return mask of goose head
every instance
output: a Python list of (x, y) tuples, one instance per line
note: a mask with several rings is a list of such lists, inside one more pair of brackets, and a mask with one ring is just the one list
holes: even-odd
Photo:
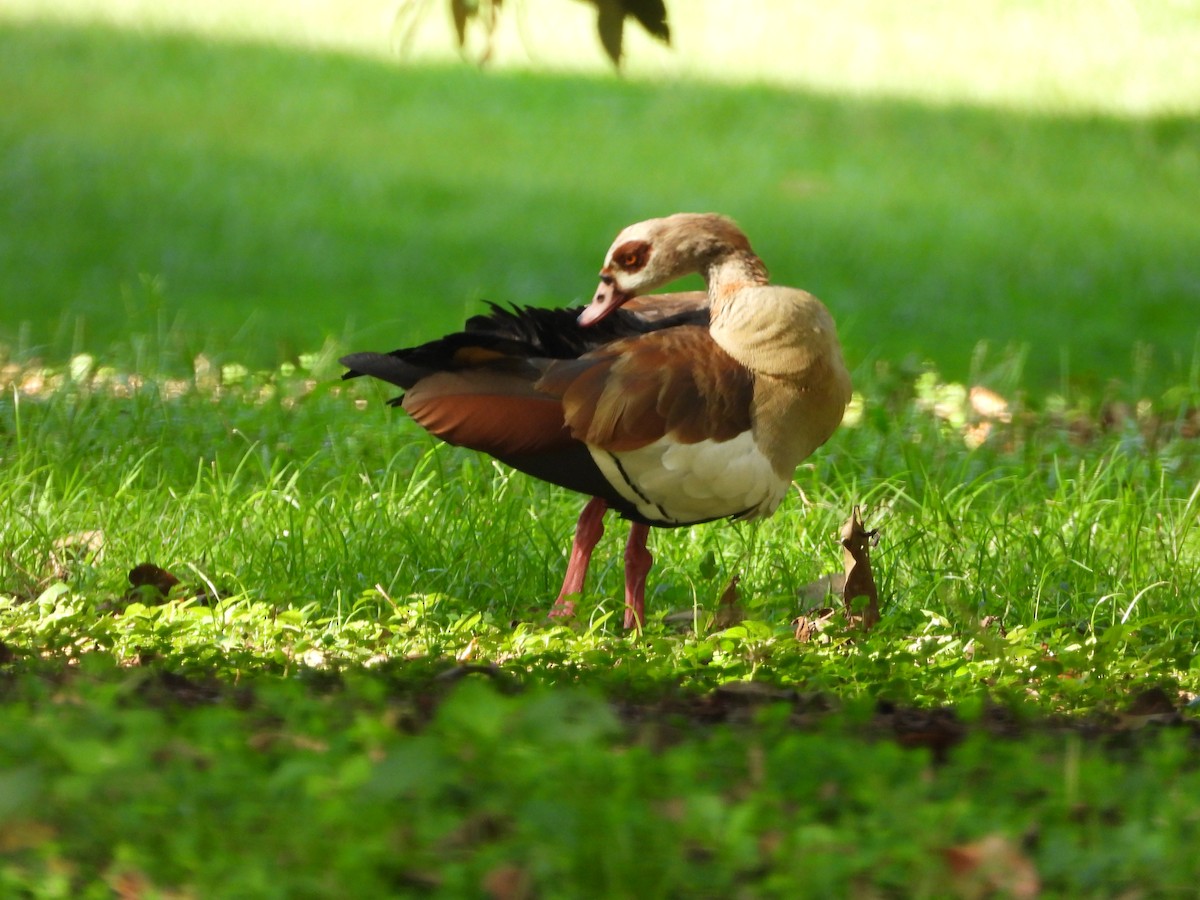
[(600, 283), (592, 301), (577, 320), (581, 326), (592, 325), (609, 315), (629, 300), (689, 274), (699, 272), (706, 275), (711, 265), (732, 254), (753, 254), (748, 239), (731, 220), (716, 213), (680, 213), (666, 217), (647, 220), (627, 227), (619, 233), (607, 253), (600, 274)]

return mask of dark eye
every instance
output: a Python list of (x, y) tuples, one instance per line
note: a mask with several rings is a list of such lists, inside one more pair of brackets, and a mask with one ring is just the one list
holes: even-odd
[(629, 272), (634, 272), (644, 267), (648, 260), (650, 248), (648, 244), (641, 242), (631, 242), (620, 247), (613, 253), (613, 262), (617, 267)]

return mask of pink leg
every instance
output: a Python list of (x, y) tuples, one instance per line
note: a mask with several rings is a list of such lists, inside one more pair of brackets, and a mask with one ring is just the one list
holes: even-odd
[(653, 562), (653, 557), (646, 547), (646, 543), (649, 532), (649, 525), (634, 523), (631, 527), (625, 553), (626, 596), (625, 629), (641, 628), (645, 621), (644, 596), (647, 577)]
[(568, 565), (561, 591), (549, 614), (553, 618), (567, 618), (575, 615), (575, 604), (572, 598), (582, 592), (592, 553), (603, 534), (603, 516), (607, 509), (607, 502), (600, 498), (592, 498), (584, 508), (578, 520)]

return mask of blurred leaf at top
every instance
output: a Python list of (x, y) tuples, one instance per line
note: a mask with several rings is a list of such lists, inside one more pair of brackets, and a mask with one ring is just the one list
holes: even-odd
[[(614, 65), (619, 67), (622, 61), (625, 20), (632, 16), (651, 36), (670, 44), (670, 32), (664, 0), (580, 0), (597, 8), (597, 33), (603, 49)], [(465, 54), (469, 26), (476, 21), (483, 31), (483, 46), (476, 61), (481, 65), (487, 63), (491, 57), (495, 32), (504, 0), (448, 0), (459, 50)], [(397, 22), (408, 20), (403, 30), (402, 44), (408, 43), (426, 5), (431, 0), (403, 0), (397, 11)]]

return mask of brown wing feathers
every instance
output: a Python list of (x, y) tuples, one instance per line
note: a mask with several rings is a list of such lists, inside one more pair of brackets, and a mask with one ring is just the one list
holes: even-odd
[(618, 341), (577, 360), (551, 363), (537, 387), (562, 397), (567, 423), (576, 437), (592, 445), (619, 452), (644, 446), (667, 435), (684, 444), (710, 439), (723, 442), (749, 429), (753, 382), (752, 375), (715, 344), (705, 328), (679, 327), (630, 340)]
[(655, 314), (643, 317), (636, 309), (584, 329), (574, 323), (579, 311), (492, 308), (491, 314), (472, 318), (464, 331), (422, 345), (385, 354), (360, 353), (341, 360), (351, 370), (346, 377), (369, 374), (407, 390), (397, 401), (424, 429), (447, 442), (485, 452), (528, 474), (588, 495), (603, 497), (621, 514), (636, 521), (646, 521), (601, 475), (583, 441), (617, 450), (643, 446), (670, 432), (683, 441), (730, 437), (748, 427), (748, 403), (741, 401), (742, 414), (728, 417), (751, 388), (748, 380), (720, 376), (724, 356), (707, 335), (708, 310), (697, 302), (703, 295), (683, 295), (683, 299), (651, 307)]
[(471, 371), (436, 373), (421, 380), (403, 396), (401, 406), (426, 430), (449, 443), (482, 451), (497, 456), (510, 456), (561, 449), (574, 442), (564, 423), (561, 402), (556, 398), (533, 390), (531, 380), (486, 368)]
[(371, 375), (406, 389), (433, 372), (477, 366), (488, 353), (511, 359), (573, 359), (620, 339), (685, 324), (708, 325), (707, 295), (700, 291), (679, 294), (636, 298), (615, 314), (591, 327), (580, 327), (576, 321), (582, 309), (547, 309), (489, 304), (490, 313), (469, 318), (464, 330), (415, 347), (399, 349), (388, 353), (354, 353), (341, 359), (349, 370), (343, 378)]
[[(477, 329), (390, 354), (355, 354), (343, 362), (357, 374), (368, 374), (409, 388), (401, 403), (419, 424), (446, 441), (499, 456), (561, 448), (571, 437), (613, 451), (636, 449), (669, 434), (681, 443), (729, 439), (749, 428), (753, 377), (722, 350), (701, 326), (674, 326), (608, 342), (576, 358), (554, 360), (528, 356), (540, 350), (568, 351), (568, 347), (545, 342), (530, 332), (515, 338), (510, 320), (501, 334), (478, 331), (485, 317), (477, 317), (469, 323)], [(502, 315), (525, 325), (533, 319), (522, 320), (502, 310)], [(487, 317), (489, 327), (498, 320)]]

